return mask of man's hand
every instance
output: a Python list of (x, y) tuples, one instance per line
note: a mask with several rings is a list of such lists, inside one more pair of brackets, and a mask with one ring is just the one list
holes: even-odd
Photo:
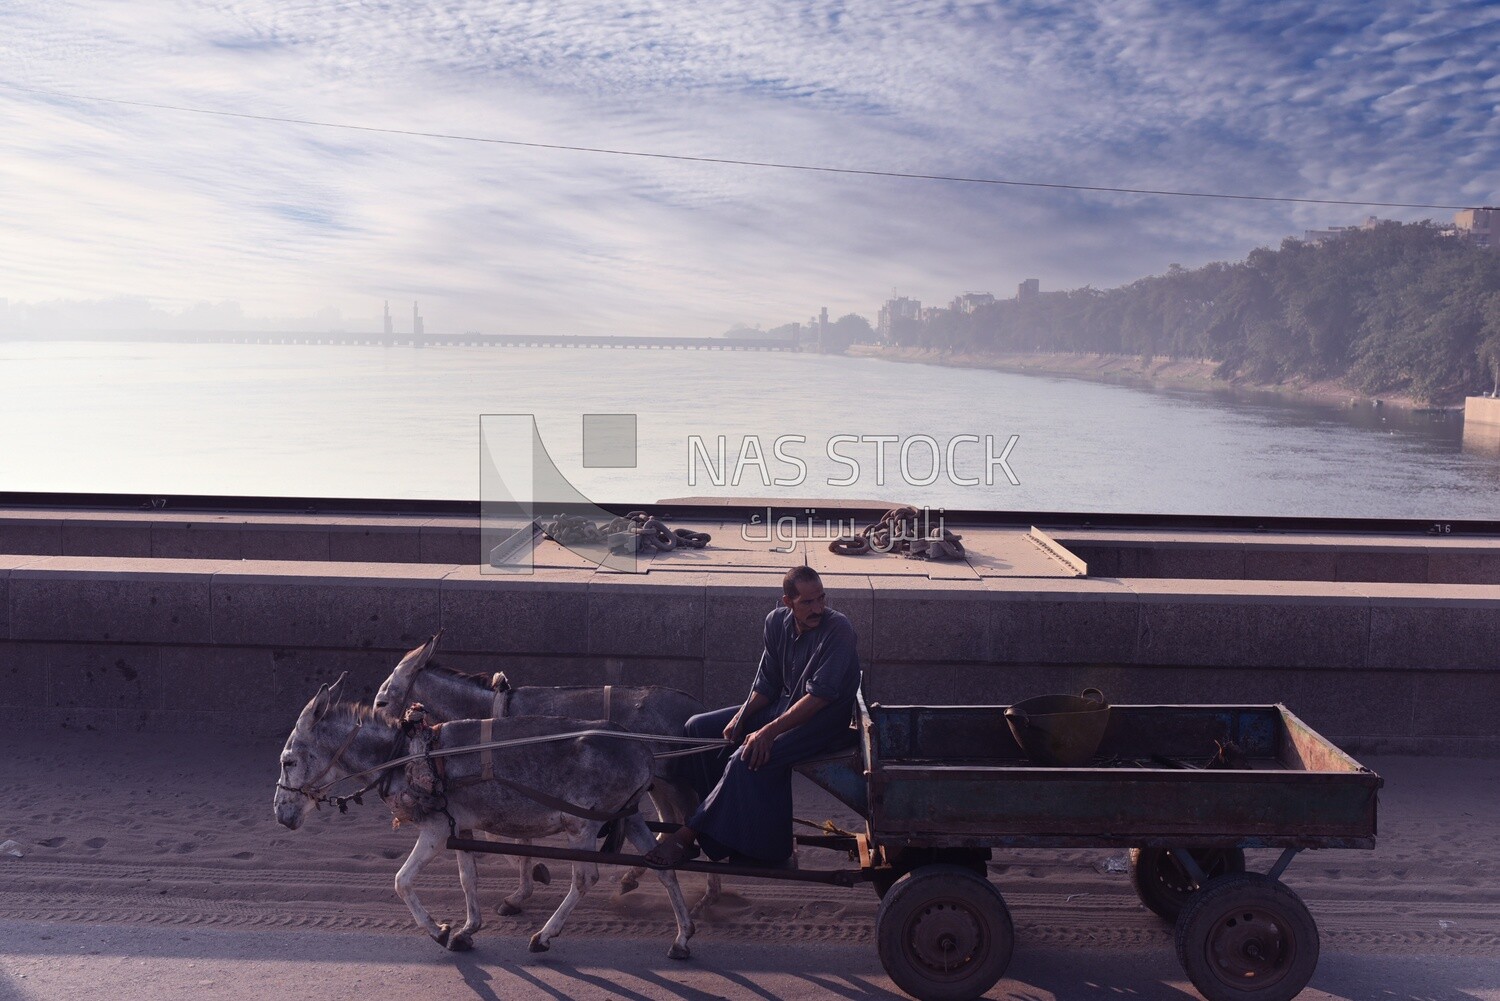
[(771, 704), (771, 700), (759, 692), (752, 691), (750, 696), (724, 729), (723, 738), (736, 745), (740, 743), (743, 736), (745, 725), (745, 720), (754, 718), (759, 711)]
[(742, 757), (749, 769), (753, 771), (764, 765), (769, 759), (775, 734), (770, 732), (771, 727), (765, 727), (750, 735), (745, 741), (743, 746)]

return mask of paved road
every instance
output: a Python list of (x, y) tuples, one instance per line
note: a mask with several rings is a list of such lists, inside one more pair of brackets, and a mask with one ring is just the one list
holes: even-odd
[[(871, 892), (757, 880), (726, 881), (724, 898), (704, 911), (689, 963), (665, 958), (671, 923), (661, 888), (650, 881), (623, 898), (602, 887), (583, 901), (552, 953), (531, 955), (525, 940), (563, 895), (556, 877), (518, 918), (495, 915), (497, 897), (515, 884), (508, 864), (497, 859), (480, 863), (487, 924), (472, 955), (449, 956), (417, 932), (389, 884), (411, 841), (408, 830), (393, 831), (376, 804), (343, 815), (325, 810), (295, 834), (276, 825), (268, 808), (278, 745), (54, 733), (43, 742), (15, 729), (0, 744), (0, 839), (20, 846), (0, 855), (0, 999), (230, 999), (507, 999), (619, 998), (632, 1001), (898, 998), (873, 945), (876, 901)], [(1388, 758), (1367, 761), (1384, 775), (1380, 845), (1372, 852), (1312, 852), (1298, 859), (1287, 877), (1318, 920), (1324, 956), (1304, 1001), (1500, 1001), (1500, 869), (1495, 849), (1500, 823), (1500, 777), (1492, 760)], [(1142, 908), (1117, 864), (1118, 850), (1035, 850), (998, 852), (989, 874), (1010, 905), (1018, 940), (1010, 975), (990, 995), (1015, 1001), (1177, 1001), (1196, 997), (1175, 961), (1169, 929)], [(459, 904), (450, 862), (423, 874), (422, 894), (441, 915), (456, 915)], [(798, 815), (849, 823), (810, 787), (799, 789)], [(1252, 868), (1263, 870), (1276, 853), (1252, 852)], [(701, 877), (688, 876), (689, 897), (701, 891)]]
[[(694, 959), (679, 964), (666, 958), (660, 941), (564, 937), (548, 955), (527, 954), (524, 939), (482, 942), (473, 954), (449, 956), (418, 935), (284, 932), (28, 924), (0, 920), (0, 998), (33, 1001), (200, 999), (255, 1001), (285, 997), (324, 1001), (418, 997), (459, 1001), (593, 1001), (598, 998), (631, 1001), (838, 1001), (904, 998), (882, 972), (872, 947), (789, 945), (697, 942)], [(1185, 1001), (1197, 998), (1168, 949), (1124, 951), (1019, 947), (1009, 975), (988, 997), (1032, 1001)], [(1500, 1001), (1500, 958), (1383, 957), (1325, 952), (1315, 979), (1300, 1001)]]

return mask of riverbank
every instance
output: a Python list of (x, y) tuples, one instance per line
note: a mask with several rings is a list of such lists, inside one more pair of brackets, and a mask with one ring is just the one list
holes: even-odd
[(1157, 359), (1145, 363), (1139, 356), (1061, 353), (1019, 353), (985, 354), (874, 345), (853, 345), (847, 351), (852, 356), (877, 358), (890, 361), (967, 368), (984, 368), (1020, 374), (1059, 376), (1154, 390), (1177, 389), (1262, 396), (1275, 395), (1298, 401), (1342, 405), (1377, 405), (1411, 409), (1425, 408), (1429, 404), (1409, 396), (1397, 394), (1372, 397), (1335, 380), (1295, 380), (1279, 385), (1264, 385), (1242, 380), (1224, 380), (1213, 376), (1217, 363), (1207, 360)]

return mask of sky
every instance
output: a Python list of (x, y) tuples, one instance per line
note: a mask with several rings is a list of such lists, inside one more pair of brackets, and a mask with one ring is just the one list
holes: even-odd
[[(1047, 289), (1115, 286), (1168, 268), (1234, 259), (1307, 230), (1379, 218), (1452, 220), (1453, 211), (1170, 198), (769, 169), (391, 134), (390, 130), (679, 155), (1068, 184), (1413, 203), (1500, 205), (1500, 4), (1338, 0), (1020, 2), (760, 0), (265, 3), (253, 0), (13, 0), (0, 6), (0, 332), (54, 334), (101, 327), (173, 326), (379, 330), (385, 300), (404, 330), (417, 299), (429, 332), (715, 335), (737, 324), (770, 327), (818, 312), (874, 314), (893, 292), (941, 305), (965, 290), (1008, 296), (1028, 277)], [(104, 99), (362, 127), (332, 128), (151, 108)]]

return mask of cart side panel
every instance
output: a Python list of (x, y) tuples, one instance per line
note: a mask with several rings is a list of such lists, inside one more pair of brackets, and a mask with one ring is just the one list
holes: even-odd
[(1024, 762), (1024, 754), (1012, 735), (1003, 714), (1005, 706), (876, 706), (869, 710), (873, 722), (877, 759), (892, 762), (911, 759)]
[(1139, 843), (1210, 840), (1310, 847), (1373, 846), (1378, 776), (1262, 771), (1175, 771), (1171, 770), (998, 768), (886, 765), (880, 772), (880, 794), (870, 822), (882, 842), (918, 841), (924, 844), (1007, 844), (1030, 838), (1087, 836), (1096, 842)]
[(1347, 754), (1314, 731), (1305, 723), (1283, 705), (1277, 705), (1282, 724), (1278, 736), (1278, 757), (1290, 768), (1324, 772), (1339, 771), (1368, 772)]
[(851, 744), (847, 749), (799, 763), (795, 767), (798, 772), (834, 796), (848, 807), (864, 817), (869, 815), (868, 790), (863, 754), (860, 747)]
[[(1165, 705), (1115, 705), (1096, 756), (1100, 761), (1141, 759), (1143, 764), (1155, 756), (1181, 760), (1186, 766), (1202, 766), (1214, 756), (1218, 742), (1234, 742), (1247, 757), (1259, 760), (1263, 766), (1293, 770), (1363, 772), (1363, 768), (1301, 722), (1283, 706)], [(875, 757), (884, 762), (922, 761), (1026, 766), (1028, 762), (1004, 718), (1005, 706), (876, 706), (868, 708), (875, 744)]]
[(1283, 727), (1281, 716), (1276, 706), (1206, 706), (1128, 705), (1112, 707), (1110, 719), (1097, 753), (1100, 758), (1149, 759), (1152, 755), (1182, 760), (1193, 765), (1204, 765), (1215, 755), (1219, 743), (1234, 743), (1249, 759), (1279, 760), (1279, 740)]
[[(866, 740), (871, 834), (880, 843), (918, 843), (936, 846), (1086, 843), (1195, 844), (1228, 843), (1307, 847), (1373, 847), (1379, 778), (1316, 733), (1281, 706), (1115, 706), (1097, 757), (1088, 767), (1065, 769), (1032, 766), (1009, 733), (1002, 706), (875, 706), (869, 707)], [(1218, 742), (1234, 742), (1247, 759), (1241, 767), (1210, 767)]]

